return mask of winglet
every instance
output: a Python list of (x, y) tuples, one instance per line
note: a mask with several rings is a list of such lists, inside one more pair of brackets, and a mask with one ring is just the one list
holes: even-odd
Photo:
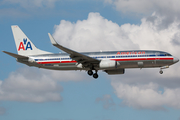
[(59, 45), (55, 40), (49, 32), (48, 34), (52, 44), (53, 45), (58, 48), (68, 53), (69, 54), (71, 54), (72, 52), (76, 52), (74, 51), (62, 46), (63, 45)]
[(50, 39), (52, 44), (55, 45), (59, 44), (54, 40), (54, 39), (50, 33), (48, 33)]

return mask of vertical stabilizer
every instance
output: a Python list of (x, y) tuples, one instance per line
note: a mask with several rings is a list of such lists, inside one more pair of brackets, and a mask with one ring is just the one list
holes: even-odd
[(14, 26), (11, 26), (15, 42), (18, 54), (21, 55), (27, 56), (34, 55), (48, 54), (52, 54), (49, 52), (43, 51), (35, 47), (35, 46), (30, 40), (24, 33), (17, 25), (12, 25)]

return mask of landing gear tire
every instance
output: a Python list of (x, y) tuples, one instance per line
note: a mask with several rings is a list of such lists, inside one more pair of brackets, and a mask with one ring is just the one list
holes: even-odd
[(93, 76), (96, 80), (98, 78), (98, 74), (96, 72), (94, 75), (93, 73)]
[(159, 71), (160, 74), (164, 74), (163, 73), (162, 69), (161, 71)]
[(88, 70), (87, 74), (88, 72), (88, 75), (92, 76), (93, 75), (93, 71), (92, 70)]

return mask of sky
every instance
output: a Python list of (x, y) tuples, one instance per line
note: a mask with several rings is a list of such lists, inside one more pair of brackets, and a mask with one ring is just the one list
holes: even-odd
[[(159, 74), (159, 68), (129, 69), (125, 69), (125, 74), (109, 76), (105, 72), (99, 71), (99, 78), (95, 80), (94, 78), (87, 75), (86, 71), (60, 71), (46, 70), (33, 67), (29, 67), (20, 63), (17, 63), (15, 59), (1, 52), (0, 53), (0, 120), (68, 120), (117, 120), (121, 119), (126, 120), (157, 120), (161, 119), (166, 120), (180, 120), (180, 63), (177, 63), (164, 70), (162, 75)], [(73, 50), (80, 52), (101, 51), (140, 50), (158, 50), (167, 52), (180, 59), (180, 14), (180, 1), (178, 0), (86, 0), (0, 0), (0, 34), (1, 38), (0, 51), (6, 50), (10, 52), (17, 53), (11, 29), (11, 25), (18, 25), (35, 45), (40, 49), (55, 53), (63, 52), (51, 44), (47, 33), (51, 33), (58, 43)]]

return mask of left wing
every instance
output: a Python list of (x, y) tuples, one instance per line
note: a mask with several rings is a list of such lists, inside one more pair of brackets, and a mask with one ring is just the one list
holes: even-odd
[(93, 64), (99, 64), (100, 60), (96, 59), (93, 58), (77, 52), (62, 46), (63, 45), (59, 45), (54, 39), (49, 32), (48, 34), (52, 44), (58, 48), (64, 51), (69, 54), (70, 54), (70, 56), (71, 58), (79, 63), (84, 64), (82, 65), (87, 66)]

